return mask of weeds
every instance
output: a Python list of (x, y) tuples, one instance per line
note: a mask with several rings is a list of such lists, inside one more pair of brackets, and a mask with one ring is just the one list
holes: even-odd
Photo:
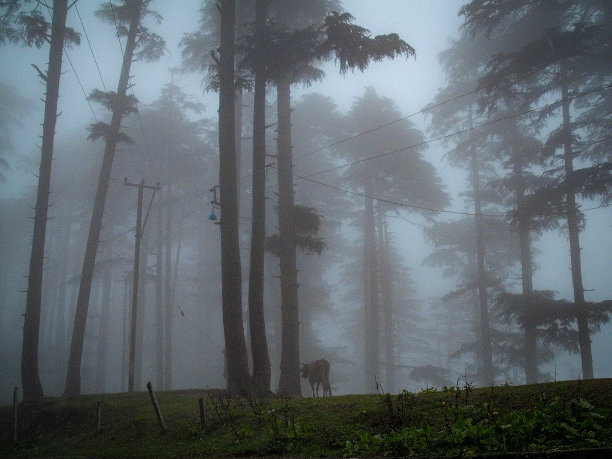
[(612, 380), (566, 382), (517, 387), (475, 388), (463, 377), (454, 386), (416, 393), (341, 396), (321, 400), (277, 398), (229, 398), (222, 392), (209, 392), (206, 398), (206, 424), (203, 429), (198, 418), (197, 404), (202, 392), (167, 392), (160, 401), (169, 427), (167, 435), (159, 435), (146, 394), (121, 394), (104, 396), (103, 427), (101, 434), (95, 434), (96, 407), (101, 397), (83, 397), (72, 401), (50, 400), (44, 405), (23, 410), (19, 444), (12, 444), (12, 411), (8, 408), (0, 410), (0, 457), (67, 456), (151, 457), (156, 456), (297, 456), (301, 457), (447, 455), (463, 456), (524, 451), (539, 451), (563, 448), (612, 447)]
[(356, 432), (354, 438), (345, 442), (344, 454), (352, 456), (359, 455), (409, 455), (450, 454), (464, 456), (521, 451), (537, 451), (565, 447), (577, 447), (582, 444), (597, 447), (606, 445), (603, 424), (605, 418), (590, 402), (580, 398), (567, 400), (559, 395), (542, 395), (532, 410), (502, 410), (494, 401), (494, 392), (490, 390), (488, 396), (491, 400), (481, 401), (474, 398), (472, 386), (466, 381), (461, 388), (458, 383), (454, 388), (443, 388), (444, 394), (452, 396), (452, 403), (441, 402), (443, 422), (436, 425), (425, 421), (415, 421), (416, 396), (405, 391), (397, 396), (396, 424), (384, 432)]

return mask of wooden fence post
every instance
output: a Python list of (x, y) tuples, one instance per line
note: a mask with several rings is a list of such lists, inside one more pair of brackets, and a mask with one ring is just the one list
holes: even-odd
[(164, 433), (167, 431), (163, 417), (153, 391), (151, 382), (149, 380), (147, 383), (147, 387), (151, 400), (152, 404), (153, 404), (158, 421)]
[(18, 387), (14, 387), (13, 408), (13, 439), (14, 443), (17, 443), (17, 435), (18, 431), (17, 422), (17, 413), (18, 391)]
[(203, 398), (199, 398), (199, 408), (200, 416), (201, 428), (204, 429), (206, 428), (206, 420), (204, 404)]
[(97, 403), (97, 433), (100, 434), (101, 432), (101, 403), (99, 400)]

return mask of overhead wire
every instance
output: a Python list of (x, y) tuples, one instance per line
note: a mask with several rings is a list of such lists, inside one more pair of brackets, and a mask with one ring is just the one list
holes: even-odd
[(493, 119), (474, 126), (458, 130), (432, 139), (428, 139), (424, 141), (383, 153), (350, 162), (320, 171), (308, 174), (307, 178), (365, 162), (377, 159), (397, 153), (422, 146), (475, 130), (498, 122), (511, 119), (557, 106), (565, 101), (569, 101), (608, 89), (612, 88), (612, 84), (610, 85), (602, 86), (594, 89), (560, 99), (554, 102), (520, 112)]
[[(422, 109), (405, 116), (399, 118), (374, 127), (339, 140), (330, 143), (299, 155), (294, 158), (295, 161), (324, 150), (371, 133), (413, 117), (417, 115), (422, 114), (433, 109), (476, 93), (495, 85), (495, 83), (491, 83), (483, 86), (476, 86), (474, 89), (431, 105), (426, 106)], [(604, 44), (612, 40), (612, 36), (606, 39), (592, 44), (575, 51), (546, 62), (536, 65), (525, 70), (512, 73), (510, 76), (517, 76), (529, 73), (557, 62), (579, 54), (591, 48)]]
[(77, 5), (75, 1), (74, 6), (78, 16), (80, 22), (90, 50), (92, 56), (101, 82), (105, 92), (108, 92), (102, 74), (90, 40), (88, 34), (81, 16)]
[[(149, 142), (148, 137), (145, 132), (140, 112), (137, 107), (138, 101), (135, 95), (134, 89), (132, 84), (128, 84), (129, 88), (136, 103), (136, 114), (138, 119), (139, 125), (145, 144), (145, 151), (151, 162), (151, 164), (159, 177), (161, 175), (158, 170), (156, 163), (151, 153), (150, 143)], [(121, 42), (119, 28), (113, 2), (109, 0), (113, 21), (115, 26), (117, 39), (121, 50), (122, 58), (122, 66), (125, 65), (125, 51)], [(131, 78), (128, 74), (128, 83)]]
[[(469, 216), (494, 217), (506, 217), (506, 213), (499, 213), (495, 214), (491, 213), (479, 213), (441, 209), (431, 207), (415, 205), (392, 200), (352, 190), (346, 189), (310, 178), (307, 176), (301, 176), (297, 174), (293, 175), (299, 179), (302, 180), (326, 187), (334, 190), (361, 197), (367, 198), (401, 207), (437, 213), (445, 213)], [(583, 209), (583, 212), (612, 206), (611, 204), (604, 205)]]
[[(564, 102), (589, 95), (597, 92), (612, 88), (612, 84), (601, 87), (563, 98), (543, 106), (537, 107), (517, 113), (507, 115), (467, 128), (458, 130), (451, 133), (404, 147), (332, 167), (324, 170), (305, 175), (299, 175), (294, 172), (293, 176), (306, 181), (347, 193), (381, 201), (396, 205), (434, 212), (447, 213), (451, 213), (463, 215), (477, 215), (474, 213), (448, 210), (416, 206), (390, 201), (379, 197), (367, 195), (349, 190), (343, 189), (327, 183), (312, 179), (312, 177), (354, 165), (385, 157), (390, 155), (419, 147), (430, 143), (442, 140), (478, 129), (494, 123), (514, 118), (556, 106)], [(478, 214), (484, 216), (499, 217), (504, 216), (504, 214)]]
[[(67, 51), (65, 46), (63, 46), (63, 53), (68, 61), (77, 82), (83, 94), (93, 116), (97, 123), (98, 120), (96, 114), (86, 93), (83, 85), (73, 64)], [(54, 16), (48, 4), (44, 3), (51, 18)], [(51, 27), (54, 27), (53, 22), (51, 19)], [(76, 8), (76, 1), (74, 5)], [(54, 30), (57, 32), (57, 29)]]

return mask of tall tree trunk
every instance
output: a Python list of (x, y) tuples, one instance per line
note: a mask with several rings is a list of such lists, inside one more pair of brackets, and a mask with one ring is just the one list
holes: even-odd
[[(366, 310), (365, 318), (366, 334), (366, 357), (365, 366), (366, 384), (365, 389), (366, 393), (372, 393), (376, 391), (377, 378), (379, 378), (379, 306), (378, 291), (379, 281), (378, 274), (377, 251), (375, 236), (375, 227), (374, 204), (372, 197), (365, 197), (365, 236), (367, 248), (366, 268), (369, 281), (368, 284), (369, 310)], [(365, 192), (366, 196), (372, 196), (373, 192), (373, 187), (368, 172), (366, 172), (365, 187)]]
[(108, 351), (110, 316), (110, 303), (112, 284), (112, 265), (110, 260), (104, 265), (103, 272), (103, 286), (100, 312), (96, 360), (96, 393), (104, 393), (106, 384), (107, 351)]
[(377, 207), (379, 251), (380, 281), (384, 326), (386, 392), (395, 393), (396, 365), (394, 352), (395, 344), (395, 338), (393, 326), (393, 299), (390, 260), (390, 244), (386, 217), (383, 204), (379, 202)]
[(481, 362), (480, 380), (483, 385), (492, 385), (494, 381), (490, 325), (489, 323), (488, 306), (487, 281), (484, 260), (484, 239), (481, 210), (479, 176), (475, 162), (475, 158), (473, 158), (472, 174), (474, 183), (474, 198), (475, 220), (477, 271), (478, 297), (479, 311), (480, 360)]
[(174, 306), (172, 296), (172, 208), (171, 185), (167, 187), (166, 204), (166, 221), (165, 244), (165, 270), (164, 283), (165, 295), (164, 299), (165, 315), (164, 360), (164, 384), (163, 386), (165, 390), (171, 390), (173, 381), (172, 362), (172, 323)]
[[(248, 296), (249, 320), (253, 366), (253, 383), (255, 392), (262, 395), (269, 392), (271, 380), (271, 369), (264, 314), (265, 226), (265, 208), (266, 204), (265, 191), (265, 155), (266, 151), (265, 138), (265, 102), (266, 82), (265, 67), (259, 58), (256, 62), (255, 77), (253, 120), (253, 182), (252, 224)], [(266, 0), (256, 0), (256, 44), (258, 52), (263, 49), (263, 38), (266, 15)]]
[(155, 356), (156, 387), (162, 389), (164, 386), (164, 355), (163, 351), (164, 341), (164, 314), (163, 281), (163, 239), (162, 235), (163, 229), (163, 206), (161, 200), (157, 207), (157, 226), (156, 249), (156, 269), (155, 284), (156, 306), (156, 340), (155, 347), (156, 351)]
[(235, 102), (234, 100), (235, 108), (234, 116), (235, 124), (235, 144), (236, 166), (236, 186), (238, 213), (238, 225), (240, 222), (240, 201), (242, 182), (241, 184), (242, 161), (242, 129), (243, 107), (243, 92), (241, 87), (237, 86), (235, 90)]
[[(578, 328), (578, 337), (580, 348), (583, 379), (594, 379), (590, 333), (588, 322), (588, 313), (585, 302), (581, 268), (581, 251), (579, 237), (579, 221), (574, 189), (571, 184), (573, 172), (573, 160), (571, 122), (569, 110), (570, 102), (568, 98), (568, 87), (564, 75), (562, 75), (562, 109), (564, 136), (564, 158), (566, 193), (567, 215), (570, 250), (571, 269)], [(565, 72), (562, 65), (561, 72)]]
[[(472, 148), (471, 161), (471, 174), (474, 197), (475, 223), (476, 251), (477, 277), (479, 310), (480, 360), (481, 361), (479, 376), (481, 384), (488, 386), (494, 384), (494, 372), (493, 368), (491, 334), (488, 311), (487, 282), (485, 263), (485, 253), (483, 223), (482, 219), (480, 181), (478, 166), (475, 152)], [(469, 126), (473, 127), (471, 108), (470, 106), (469, 117)]]
[(279, 383), (279, 392), (291, 396), (301, 397), (299, 337), (299, 316), (296, 247), (293, 217), (294, 199), (292, 163), (290, 87), (290, 79), (277, 82), (278, 138), (278, 209), (279, 219), (281, 304), (282, 339), (281, 368)]
[(251, 392), (251, 380), (248, 370), (248, 362), (242, 315), (242, 288), (238, 225), (238, 209), (235, 142), (235, 117), (234, 50), (235, 9), (235, 0), (223, 0), (219, 2), (221, 17), (221, 38), (219, 52), (220, 59), (219, 72), (220, 87), (219, 96), (220, 201), (221, 205), (221, 253), (223, 320), (228, 378), (228, 391), (232, 393)]
[(364, 392), (369, 392), (371, 385), (371, 376), (368, 372), (369, 366), (369, 358), (368, 358), (371, 347), (370, 335), (369, 324), (368, 326), (371, 308), (370, 303), (370, 286), (371, 280), (369, 274), (369, 265), (368, 261), (369, 247), (369, 240), (368, 242), (364, 213), (364, 224), (363, 228), (364, 232), (363, 241), (363, 328), (364, 362), (364, 369), (363, 373), (364, 377)]
[(65, 221), (68, 223), (61, 230), (60, 252), (62, 259), (59, 268), (59, 282), (57, 298), (57, 304), (58, 310), (54, 342), (57, 352), (56, 358), (58, 362), (64, 359), (66, 348), (66, 320), (65, 316), (66, 308), (66, 302), (69, 279), (68, 274), (70, 255), (71, 219), (66, 215)]
[(130, 272), (126, 272), (124, 278), (123, 307), (122, 336), (122, 351), (121, 374), (121, 391), (127, 391), (128, 385), (128, 380), (127, 376), (129, 371), (129, 349), (129, 317), (130, 303), (132, 296), (132, 281)]
[(43, 398), (43, 390), (40, 381), (38, 363), (38, 352), (41, 305), (44, 252), (49, 201), (52, 160), (58, 101), (67, 10), (67, 0), (53, 0), (53, 11), (51, 37), (47, 78), (40, 166), (35, 213), (31, 255), (29, 268), (27, 293), (23, 332), (21, 370), (21, 375), (24, 400), (37, 400)]
[[(83, 349), (83, 345), (93, 276), (106, 199), (117, 141), (121, 125), (122, 111), (121, 107), (117, 107), (113, 112), (109, 132), (106, 138), (106, 145), (96, 193), (83, 264), (72, 338), (64, 396), (75, 396), (81, 394), (81, 379), (80, 372)], [(142, 1), (138, 1), (133, 7), (117, 91), (117, 100), (125, 100), (131, 64), (136, 43), (136, 39), (142, 8)]]
[(524, 214), (524, 197), (525, 193), (524, 174), (521, 160), (517, 151), (514, 155), (514, 174), (517, 184), (515, 196), (519, 218), (518, 225), (519, 242), (520, 246), (522, 288), (523, 298), (525, 302), (524, 313), (524, 367), (526, 379), (526, 384), (533, 384), (538, 382), (538, 376), (537, 335), (535, 319), (534, 319), (536, 311), (530, 310), (526, 304), (531, 304), (530, 300), (533, 290), (533, 268), (531, 252), (530, 224), (528, 216)]

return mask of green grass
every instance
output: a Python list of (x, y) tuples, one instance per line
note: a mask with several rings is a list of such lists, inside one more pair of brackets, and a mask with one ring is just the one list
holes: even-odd
[[(17, 445), (12, 442), (12, 407), (0, 408), (0, 457), (70, 456), (129, 456), (152, 457), (175, 456), (347, 456), (470, 455), (512, 452), (612, 447), (612, 378), (587, 381), (570, 381), (523, 386), (502, 386), (478, 389), (465, 385), (440, 391), (425, 391), (415, 394), (405, 392), (392, 396), (390, 405), (385, 395), (354, 395), (317, 399), (273, 399), (253, 400), (221, 397), (222, 393), (193, 390), (158, 393), (157, 397), (168, 429), (167, 433), (162, 433), (147, 393), (80, 396), (73, 399), (49, 399), (37, 404), (19, 405), (19, 437)], [(203, 430), (200, 425), (198, 400), (201, 396), (205, 399), (207, 424)], [(97, 403), (101, 403), (102, 432), (97, 433)]]

